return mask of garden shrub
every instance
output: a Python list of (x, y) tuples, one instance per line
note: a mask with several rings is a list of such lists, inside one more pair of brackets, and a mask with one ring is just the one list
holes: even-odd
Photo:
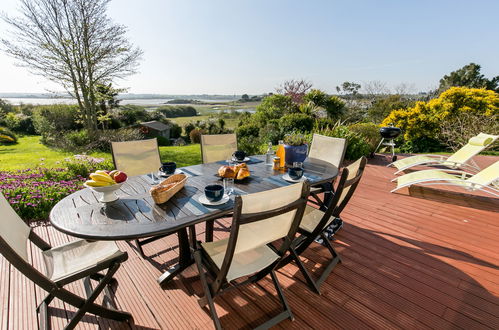
[(250, 155), (266, 154), (265, 153), (267, 149), (267, 145), (266, 142), (261, 140), (261, 138), (248, 135), (250, 136), (238, 136), (237, 140), (238, 146), (238, 150), (241, 150)]
[(363, 137), (365, 141), (369, 144), (372, 152), (374, 152), (377, 146), (381, 139), (379, 131), (380, 127), (373, 123), (355, 123), (357, 124), (350, 125), (349, 128), (351, 131), (356, 133)]
[(442, 141), (441, 134), (442, 127), (446, 125), (450, 121), (454, 120), (463, 114), (488, 117), (499, 116), (499, 94), (490, 90), (459, 87), (453, 87), (442, 93), (439, 97), (426, 102), (417, 102), (414, 107), (392, 111), (389, 116), (385, 118), (382, 124), (385, 126), (391, 123), (403, 130), (405, 141), (413, 141), (413, 145), (417, 139), (423, 138)]
[(182, 134), (182, 127), (179, 125), (173, 122), (170, 122), (170, 137), (173, 138), (179, 138)]
[(312, 131), (314, 124), (314, 120), (311, 116), (301, 113), (295, 113), (291, 114), (284, 115), (279, 121), (280, 127), (283, 133), (287, 133), (295, 131), (298, 131), (306, 133)]
[(163, 136), (157, 136), (156, 138), (159, 146), (167, 146), (171, 145), (170, 140), (167, 138)]
[(168, 118), (185, 117), (197, 116), (197, 112), (195, 108), (191, 106), (185, 106), (181, 105), (179, 106), (164, 106), (158, 107), (156, 111), (157, 111), (163, 115)]
[(201, 135), (204, 134), (205, 134), (205, 130), (196, 128), (192, 130), (191, 130), (189, 134), (190, 139), (191, 143), (200, 143), (201, 141)]
[(264, 98), (261, 104), (256, 107), (256, 113), (252, 116), (257, 123), (262, 127), (266, 121), (270, 119), (278, 119), (286, 114), (295, 113), (299, 112), (298, 105), (294, 103), (291, 97), (286, 95), (274, 94), (275, 95), (268, 96)]
[(11, 112), (6, 115), (4, 119), (5, 125), (12, 131), (24, 134), (32, 135), (36, 134), (36, 133), (32, 119), (32, 117), (21, 113), (13, 113)]
[(371, 150), (370, 146), (366, 140), (359, 134), (350, 130), (347, 126), (342, 125), (338, 125), (333, 128), (326, 129), (314, 132), (316, 133), (327, 136), (339, 138), (343, 138), (347, 140), (347, 149), (345, 155), (345, 159), (350, 160), (355, 160), (363, 156), (367, 156), (370, 154)]
[[(89, 155), (82, 154), (80, 155), (74, 155), (74, 156), (65, 158), (61, 165), (67, 169), (68, 177), (70, 178), (81, 177), (88, 178), (89, 174), (97, 170), (114, 170), (114, 165), (112, 161), (102, 158), (89, 156)], [(52, 177), (52, 170), (45, 170), (45, 176), (51, 179), (57, 179), (57, 177)]]
[(75, 105), (65, 105), (60, 104), (56, 105), (40, 106), (33, 110), (33, 122), (36, 132), (42, 136), (42, 143), (50, 144), (59, 138), (62, 133), (68, 131), (81, 129), (82, 127), (80, 123), (78, 123), (78, 107)]
[(247, 136), (258, 137), (259, 135), (259, 131), (260, 129), (258, 125), (249, 123), (251, 124), (248, 124), (240, 126), (236, 129), (236, 133), (238, 137), (249, 137)]
[(280, 128), (279, 121), (280, 120), (272, 119), (274, 120), (269, 120), (264, 127), (262, 127), (259, 131), (259, 136), (261, 140), (261, 141), (267, 142), (272, 142), (273, 144), (277, 144), (279, 140), (283, 139), (284, 135)]
[(148, 111), (146, 111), (144, 107), (135, 105), (125, 105), (127, 106), (122, 106), (116, 111), (115, 115), (117, 119), (123, 123), (123, 126), (129, 126), (133, 125), (137, 123), (144, 122), (152, 120), (151, 115)]
[(17, 136), (11, 131), (8, 128), (0, 127), (0, 144), (5, 145), (13, 144), (17, 143)]
[(191, 131), (195, 129), (196, 127), (196, 125), (194, 123), (190, 122), (184, 125), (184, 129), (186, 137), (190, 140), (190, 135)]

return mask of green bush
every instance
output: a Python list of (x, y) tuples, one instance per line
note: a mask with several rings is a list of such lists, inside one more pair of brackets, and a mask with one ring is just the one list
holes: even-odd
[[(446, 148), (438, 140), (431, 138), (425, 137), (421, 137), (404, 142), (399, 148), (400, 151), (406, 153), (413, 153), (432, 152), (436, 152), (444, 150)], [(404, 139), (399, 139), (396, 141), (402, 142)]]
[[(74, 155), (74, 156), (65, 158), (61, 164), (67, 169), (68, 177), (73, 178), (77, 177), (88, 178), (91, 173), (97, 170), (114, 170), (114, 163), (110, 160), (106, 160), (103, 158), (94, 157), (83, 154), (81, 155)], [(51, 170), (46, 170), (45, 176), (51, 179), (57, 179), (57, 177), (52, 177)]]
[(152, 120), (152, 115), (141, 106), (131, 105), (127, 105), (125, 106), (121, 106), (116, 113), (116, 117), (119, 121), (123, 123), (123, 126), (129, 126), (133, 125), (137, 123), (144, 122)]
[(170, 140), (167, 138), (163, 136), (157, 136), (157, 141), (159, 146), (167, 146), (171, 145)]
[(195, 108), (191, 106), (160, 106), (162, 107), (158, 107), (156, 111), (160, 112), (163, 115), (168, 118), (185, 117), (197, 116), (197, 112)]
[(373, 123), (355, 123), (357, 124), (350, 125), (349, 128), (352, 131), (358, 134), (364, 138), (366, 142), (370, 145), (371, 152), (375, 152), (374, 151), (381, 139), (379, 131), (379, 126)]
[(13, 113), (11, 112), (6, 115), (4, 119), (5, 125), (11, 130), (20, 133), (25, 134), (32, 135), (36, 134), (36, 132), (33, 124), (32, 117), (21, 113)]
[(284, 115), (279, 121), (280, 127), (283, 133), (288, 133), (296, 131), (302, 132), (306, 133), (312, 131), (314, 124), (314, 119), (308, 115), (301, 113), (295, 113), (291, 114)]
[(8, 128), (0, 127), (0, 144), (5, 145), (13, 144), (17, 143), (17, 136), (11, 131)]
[(33, 110), (33, 122), (36, 132), (42, 136), (42, 142), (49, 144), (59, 137), (64, 131), (77, 130), (82, 128), (81, 124), (78, 123), (78, 107), (74, 105), (60, 105), (39, 106)]
[(350, 160), (355, 160), (363, 156), (368, 156), (371, 151), (370, 145), (366, 141), (361, 135), (350, 130), (347, 126), (341, 125), (337, 125), (335, 128), (322, 130), (315, 132), (316, 133), (327, 136), (339, 138), (343, 138), (347, 140), (347, 149), (345, 155), (345, 159)]
[(259, 131), (260, 129), (258, 125), (254, 124), (247, 124), (245, 125), (240, 126), (236, 129), (236, 133), (238, 137), (248, 137), (246, 136), (258, 137), (259, 135)]
[(245, 136), (239, 137), (238, 135), (238, 149), (243, 151), (249, 155), (254, 155), (263, 154), (267, 151), (267, 145), (264, 140), (263, 142), (260, 138), (249, 135), (250, 136)]
[(184, 130), (187, 138), (190, 140), (190, 135), (191, 131), (195, 129), (196, 127), (196, 125), (194, 123), (190, 122), (184, 125)]
[(272, 142), (273, 144), (277, 144), (279, 140), (282, 140), (284, 136), (283, 131), (282, 133), (280, 127), (279, 123), (279, 120), (274, 119), (268, 121), (265, 126), (260, 129), (259, 134), (260, 140), (269, 143), (267, 142)]
[(182, 134), (182, 127), (175, 123), (171, 122), (170, 123), (170, 137), (173, 138), (179, 138)]
[(204, 134), (205, 134), (205, 130), (196, 128), (192, 130), (191, 130), (189, 134), (190, 139), (191, 143), (200, 143), (201, 141), (201, 135)]

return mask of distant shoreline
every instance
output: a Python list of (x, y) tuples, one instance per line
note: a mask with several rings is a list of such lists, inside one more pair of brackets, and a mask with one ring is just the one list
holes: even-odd
[[(8, 102), (13, 105), (28, 104), (42, 105), (59, 104), (76, 104), (76, 99), (68, 98), (58, 98), (36, 97), (2, 97), (0, 94), (0, 98)], [(153, 106), (168, 105), (167, 102), (172, 100), (176, 100), (178, 98), (118, 98), (121, 105), (134, 105)], [(231, 102), (238, 99), (230, 99), (190, 98), (194, 101), (197, 101), (205, 103), (220, 103)], [(182, 103), (185, 104), (191, 104), (189, 103)]]

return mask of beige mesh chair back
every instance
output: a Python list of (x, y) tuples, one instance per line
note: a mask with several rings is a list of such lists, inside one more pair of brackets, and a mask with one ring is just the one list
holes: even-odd
[[(64, 302), (73, 306), (77, 309), (69, 323), (64, 329), (73, 329), (85, 314), (86, 312), (120, 321), (125, 321), (131, 319), (131, 314), (95, 304), (95, 300), (110, 281), (122, 262), (127, 259), (127, 254), (120, 251), (114, 242), (88, 242), (84, 240), (78, 240), (53, 248), (34, 232), (22, 220), (12, 208), (2, 193), (0, 193), (0, 253), (16, 268), (24, 275), (48, 293), (36, 310), (40, 313), (40, 329), (50, 328), (48, 313), (48, 306), (54, 298), (59, 298)], [(29, 240), (40, 249), (45, 266), (45, 271), (41, 272), (30, 264), (28, 254), (28, 244)], [(64, 285), (86, 277), (88, 278), (84, 283), (88, 296), (84, 299), (63, 288)], [(97, 286), (93, 289), (90, 285), (90, 279), (98, 280)], [(104, 276), (97, 272), (108, 270)], [(112, 301), (108, 294), (107, 289), (106, 294), (108, 300)]]
[[(339, 255), (329, 241), (325, 231), (335, 218), (339, 218), (342, 211), (345, 207), (355, 191), (363, 174), (367, 161), (366, 157), (362, 157), (343, 169), (340, 179), (336, 188), (335, 195), (325, 211), (309, 206), (306, 207), (302, 221), (299, 228), (300, 235), (295, 242), (295, 248), (296, 256), (291, 255), (285, 258), (279, 265), (280, 268), (292, 261), (296, 261), (300, 269), (311, 289), (320, 294), (321, 284), (325, 281), (333, 269), (341, 260)], [(319, 236), (331, 255), (331, 259), (327, 262), (323, 271), (317, 280), (314, 280), (312, 276), (305, 267), (299, 257)]]
[(230, 159), (232, 155), (237, 149), (237, 139), (235, 134), (217, 134), (215, 135), (201, 135), (201, 150), (203, 163), (209, 163), (224, 160)]
[(308, 157), (314, 158), (326, 161), (340, 168), (342, 162), (345, 154), (347, 144), (346, 139), (329, 137), (314, 133)]
[[(202, 306), (208, 304), (216, 328), (220, 330), (221, 326), (214, 306), (213, 297), (222, 293), (225, 289), (235, 286), (256, 282), (270, 274), (282, 303), (284, 311), (264, 324), (260, 328), (268, 328), (287, 318), (292, 316), (291, 312), (273, 270), (287, 252), (293, 253), (291, 245), (304, 212), (310, 187), (307, 181), (296, 184), (271, 190), (243, 196), (236, 196), (233, 219), (229, 238), (213, 242), (207, 242), (199, 244), (195, 256), (205, 295), (200, 302)], [(208, 284), (203, 267), (216, 277), (212, 283)], [(272, 241), (277, 246), (271, 245)]]
[(156, 173), (161, 165), (160, 156), (156, 137), (153, 139), (132, 141), (120, 142), (112, 142), (112, 152), (114, 164), (116, 169), (125, 172), (129, 176), (144, 175), (142, 174)]

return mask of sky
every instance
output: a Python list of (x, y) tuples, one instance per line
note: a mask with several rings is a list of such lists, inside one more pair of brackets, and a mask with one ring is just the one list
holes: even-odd
[[(115, 86), (127, 88), (129, 93), (198, 94), (260, 94), (274, 91), (283, 81), (291, 79), (306, 79), (316, 87), (332, 94), (343, 81), (363, 83), (375, 80), (385, 82), (390, 89), (401, 83), (412, 85), (415, 93), (437, 87), (442, 76), (471, 62), (479, 63), (486, 77), (499, 75), (499, 0), (359, 0), (355, 1), (317, 0), (140, 0), (112, 0), (108, 8), (108, 15), (116, 22), (127, 26), (129, 39), (144, 51), (138, 74), (116, 81)], [(15, 60), (0, 51), (0, 92), (31, 92), (60, 91), (60, 87), (15, 65)], [(19, 0), (1, 0), (0, 10), (9, 15), (15, 15)], [(3, 20), (0, 24), (0, 36), (4, 36), (7, 27)]]

